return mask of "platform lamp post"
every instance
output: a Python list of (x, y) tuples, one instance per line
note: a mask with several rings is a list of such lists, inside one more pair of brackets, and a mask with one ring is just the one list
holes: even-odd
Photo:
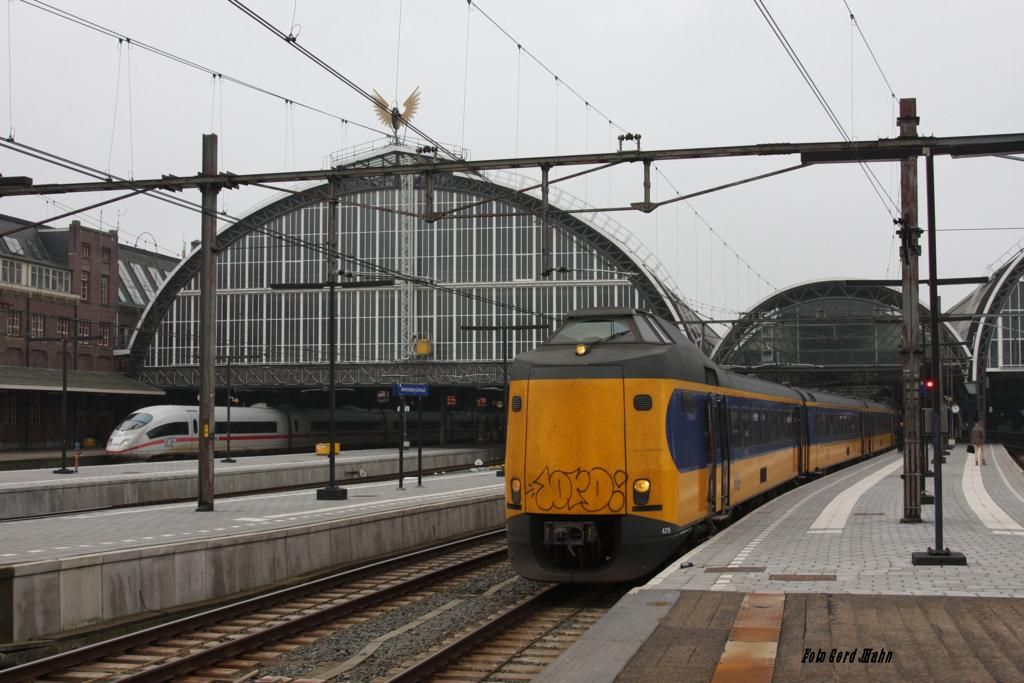
[[(335, 396), (336, 334), (336, 289), (372, 288), (393, 286), (395, 282), (394, 278), (384, 279), (337, 282), (338, 268), (332, 263), (328, 270), (329, 278), (327, 282), (300, 283), (270, 283), (269, 288), (273, 290), (311, 290), (328, 289), (328, 326), (329, 372), (328, 386), (329, 396), (329, 482), (326, 487), (317, 490), (317, 500), (347, 500), (347, 489), (337, 486), (335, 454), (336, 435), (335, 414)], [(333, 257), (335, 250), (329, 246), (329, 256)], [(336, 230), (330, 230), (331, 235), (336, 235)]]
[(217, 361), (226, 360), (226, 456), (220, 460), (223, 463), (235, 463), (237, 461), (231, 457), (231, 404), (232, 376), (231, 367), (232, 361), (245, 360), (257, 360), (262, 358), (262, 354), (229, 354), (215, 357)]
[(48, 337), (33, 337), (32, 342), (62, 342), (62, 383), (61, 406), (61, 467), (52, 471), (56, 474), (67, 474), (76, 473), (76, 471), (67, 467), (67, 452), (69, 427), (68, 422), (68, 342), (90, 341), (103, 339), (101, 335), (76, 335)]
[[(932, 447), (934, 478), (935, 518), (935, 547), (923, 552), (912, 552), (912, 565), (952, 565), (967, 566), (966, 557), (963, 553), (952, 551), (944, 545), (943, 538), (942, 454), (940, 421), (942, 402), (942, 372), (934, 374), (937, 383), (932, 392)], [(931, 357), (935, 363), (939, 358), (939, 330), (940, 306), (937, 288), (937, 267), (934, 177), (934, 159), (929, 149), (925, 152), (928, 225), (929, 275), (930, 304)]]
[(508, 331), (513, 330), (547, 330), (551, 328), (547, 325), (527, 324), (519, 325), (464, 325), (459, 328), (465, 331), (501, 331), (503, 380), (503, 412), (502, 433), (505, 433), (507, 426), (507, 413), (509, 404), (508, 355)]

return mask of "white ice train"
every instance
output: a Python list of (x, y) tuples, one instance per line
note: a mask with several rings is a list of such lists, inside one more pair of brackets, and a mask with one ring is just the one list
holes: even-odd
[[(106, 444), (107, 455), (122, 459), (142, 460), (197, 455), (199, 439), (199, 407), (186, 405), (157, 405), (141, 409), (126, 417), (113, 431)], [(329, 440), (329, 415), (327, 410), (268, 407), (264, 403), (248, 407), (232, 407), (230, 441), (232, 454), (296, 451), (313, 448), (315, 444)], [(397, 442), (400, 431), (399, 416), (389, 409), (364, 409), (345, 406), (336, 410), (335, 419), (337, 437), (343, 448), (380, 446)], [(472, 440), (478, 437), (480, 416), (464, 411), (451, 411), (446, 416), (446, 436), (452, 442)], [(215, 451), (226, 451), (228, 443), (227, 408), (219, 406), (215, 408)], [(437, 411), (423, 411), (424, 443), (437, 443), (440, 430)], [(415, 442), (418, 430), (417, 413), (411, 410), (408, 414), (407, 437)]]

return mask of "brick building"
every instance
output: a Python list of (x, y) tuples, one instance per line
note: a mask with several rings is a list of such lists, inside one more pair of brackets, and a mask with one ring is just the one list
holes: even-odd
[[(115, 423), (133, 408), (164, 392), (119, 375), (113, 351), (117, 341), (123, 267), (116, 231), (100, 231), (74, 221), (66, 228), (30, 228), (28, 222), (0, 215), (0, 371), (0, 449), (60, 446), (60, 406), (64, 343), (40, 338), (68, 338), (69, 402), (72, 420), (71, 441), (92, 438), (102, 443)], [(94, 340), (75, 340), (93, 336), (100, 337)]]

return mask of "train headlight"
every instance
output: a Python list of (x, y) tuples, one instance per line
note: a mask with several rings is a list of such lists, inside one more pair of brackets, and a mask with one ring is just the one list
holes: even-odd
[(511, 478), (510, 483), (511, 495), (512, 503), (517, 505), (521, 503), (521, 481), (517, 478)]
[(633, 492), (634, 504), (639, 505), (646, 505), (649, 500), (651, 488), (651, 482), (647, 479), (636, 479), (633, 484)]
[(589, 349), (587, 345), (581, 343), (576, 346), (575, 350), (576, 356), (582, 356), (588, 353)]

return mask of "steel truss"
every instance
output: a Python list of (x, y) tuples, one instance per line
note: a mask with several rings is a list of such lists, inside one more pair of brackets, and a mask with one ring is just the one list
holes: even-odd
[[(335, 374), (335, 385), (350, 387), (385, 387), (397, 383), (421, 383), (436, 386), (460, 386), (503, 385), (502, 363), (453, 363), (429, 361), (410, 362), (351, 364), (337, 364)], [(329, 384), (328, 365), (292, 365), (256, 364), (232, 366), (231, 386), (237, 388), (291, 388), (295, 389), (322, 388)], [(140, 381), (167, 389), (187, 389), (199, 386), (199, 368), (195, 366), (174, 366), (170, 367), (146, 367), (138, 375)], [(226, 368), (217, 367), (215, 384), (223, 387), (227, 381)]]

